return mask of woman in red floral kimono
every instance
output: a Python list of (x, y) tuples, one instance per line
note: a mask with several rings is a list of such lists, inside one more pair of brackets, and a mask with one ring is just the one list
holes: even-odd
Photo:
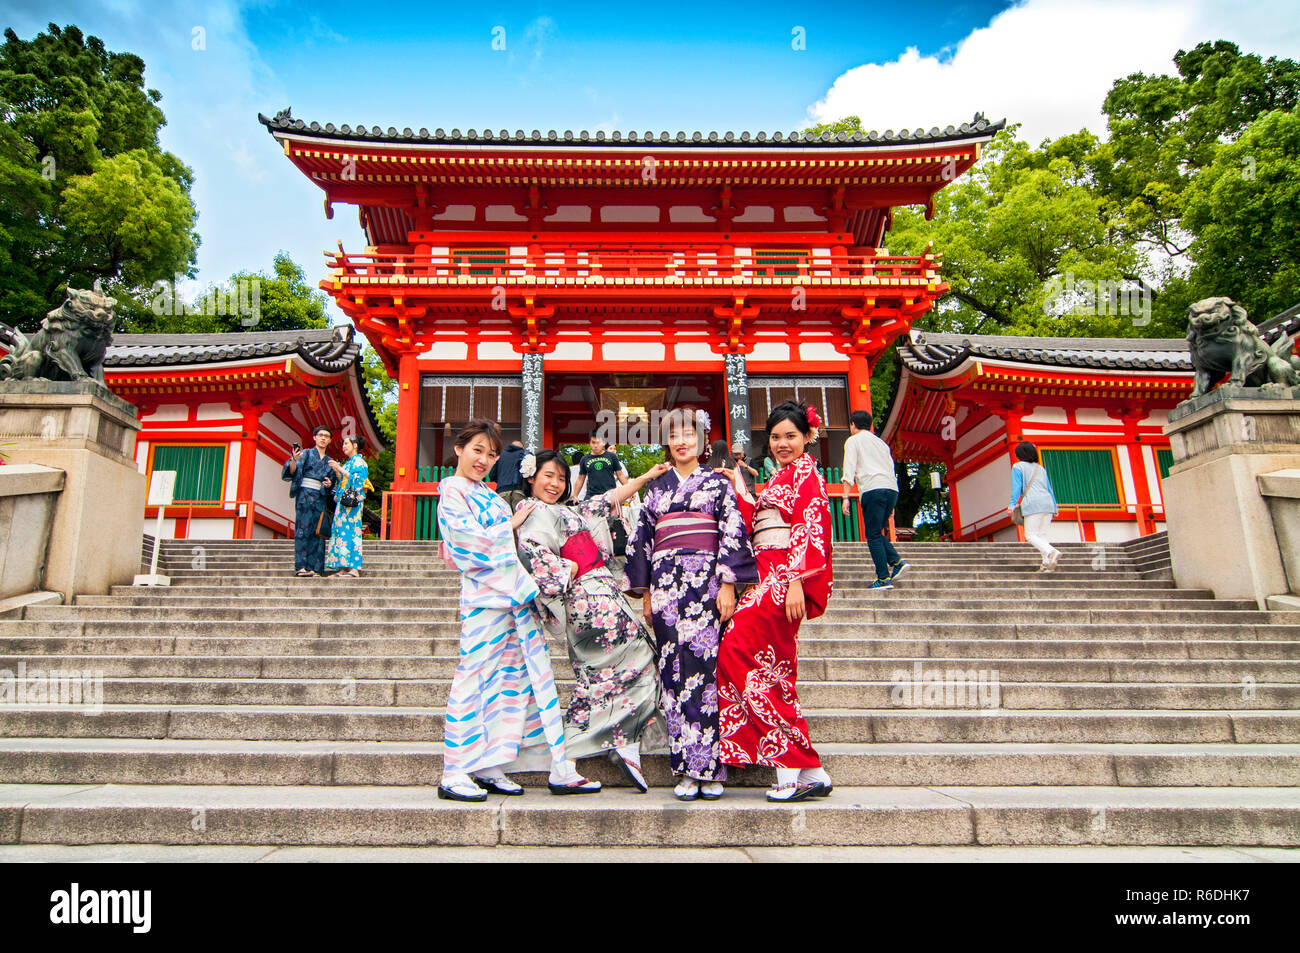
[(777, 768), (777, 783), (767, 795), (769, 801), (786, 802), (831, 794), (832, 784), (810, 742), (808, 728), (796, 693), (798, 630), (802, 619), (822, 616), (832, 591), (832, 526), (826, 487), (805, 447), (815, 439), (815, 428), (821, 424), (814, 407), (787, 400), (773, 409), (767, 421), (769, 447), (778, 469), (756, 501), (750, 498), (742, 480), (734, 480), (742, 511), (752, 535), (761, 581), (744, 594), (722, 639), (717, 665), (722, 762), (729, 765), (761, 764)]

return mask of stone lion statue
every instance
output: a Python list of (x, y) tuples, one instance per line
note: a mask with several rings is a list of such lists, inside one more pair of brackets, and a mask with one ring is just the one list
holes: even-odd
[(115, 299), (93, 291), (68, 288), (65, 301), (57, 308), (48, 312), (38, 332), (29, 339), (15, 329), (7, 329), (11, 344), (11, 352), (0, 360), (0, 379), (24, 380), (37, 379), (78, 381), (92, 379), (104, 384), (103, 360), (113, 332)]
[(1264, 386), (1283, 387), (1300, 386), (1300, 358), (1292, 354), (1294, 336), (1284, 334), (1271, 346), (1265, 342), (1243, 308), (1228, 297), (1210, 297), (1191, 304), (1187, 313), (1189, 324), (1187, 336), (1195, 378), (1191, 398), (1203, 395), (1227, 374), (1229, 384), (1256, 387)]

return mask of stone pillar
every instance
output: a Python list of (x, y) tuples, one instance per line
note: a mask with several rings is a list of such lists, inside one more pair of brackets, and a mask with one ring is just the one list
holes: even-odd
[(0, 381), (0, 443), (16, 444), (5, 449), (9, 462), (40, 465), (64, 471), (65, 483), (54, 512), (45, 575), (45, 589), (59, 592), (67, 604), (78, 594), (106, 594), (112, 584), (129, 584), (139, 568), (146, 486), (133, 458), (136, 434), (140, 427), (135, 407), (92, 381), (55, 382), (41, 381)]
[(525, 447), (535, 452), (543, 450), (543, 357), (541, 353), (527, 352), (522, 355), (522, 441)]
[(747, 455), (751, 453), (750, 443), (752, 430), (748, 394), (746, 357), (742, 354), (725, 354), (725, 370), (726, 400), (728, 420), (724, 434), (733, 453), (738, 442), (743, 442)]
[(1176, 406), (1163, 430), (1169, 436), (1174, 463), (1164, 483), (1165, 507), (1173, 575), (1179, 587), (1211, 589), (1219, 599), (1253, 599), (1261, 610), (1268, 608), (1268, 598), (1288, 591), (1284, 565), (1267, 500), (1261, 492), (1258, 475), (1300, 467), (1300, 400), (1288, 394), (1224, 385), (1214, 391)]

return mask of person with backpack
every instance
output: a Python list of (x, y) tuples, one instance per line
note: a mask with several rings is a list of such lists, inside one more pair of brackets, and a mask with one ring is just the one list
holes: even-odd
[(1017, 460), (1012, 469), (1012, 485), (1008, 509), (1011, 513), (1013, 522), (1024, 526), (1026, 540), (1043, 556), (1039, 572), (1049, 572), (1055, 569), (1062, 554), (1046, 540), (1047, 528), (1058, 511), (1058, 507), (1046, 468), (1041, 465), (1037, 449), (1031, 442), (1023, 441), (1014, 448)]

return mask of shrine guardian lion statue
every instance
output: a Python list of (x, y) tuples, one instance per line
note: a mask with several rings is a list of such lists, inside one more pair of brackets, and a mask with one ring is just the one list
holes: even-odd
[(68, 288), (63, 304), (47, 313), (39, 331), (29, 339), (15, 329), (7, 329), (11, 344), (11, 352), (0, 360), (0, 380), (26, 380), (39, 379), (79, 381), (89, 379), (104, 383), (103, 360), (113, 332), (115, 299), (93, 291)]
[(1227, 374), (1228, 384), (1255, 387), (1286, 388), (1300, 386), (1300, 358), (1292, 354), (1295, 336), (1284, 334), (1271, 346), (1265, 342), (1243, 308), (1228, 297), (1210, 297), (1192, 304), (1187, 313), (1189, 324), (1187, 337), (1195, 378), (1191, 398), (1202, 395)]

